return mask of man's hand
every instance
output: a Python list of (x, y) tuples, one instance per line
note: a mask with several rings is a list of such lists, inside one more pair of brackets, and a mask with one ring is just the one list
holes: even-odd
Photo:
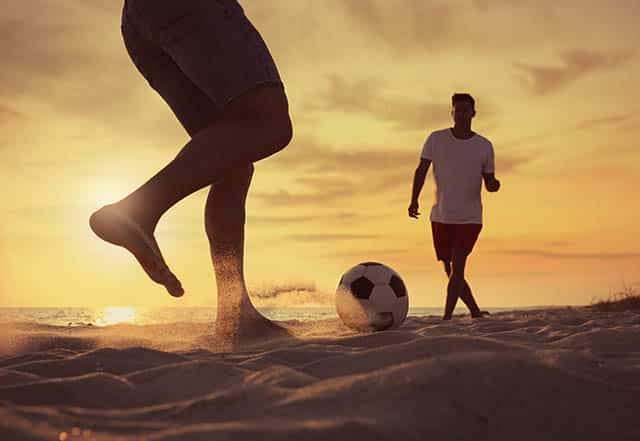
[(493, 180), (488, 180), (485, 185), (488, 192), (496, 192), (499, 190), (500, 186), (500, 181), (496, 179), (491, 179)]
[(418, 202), (416, 201), (415, 201), (411, 203), (408, 209), (408, 213), (409, 217), (416, 218), (416, 219), (419, 217), (420, 213), (418, 212), (419, 206)]

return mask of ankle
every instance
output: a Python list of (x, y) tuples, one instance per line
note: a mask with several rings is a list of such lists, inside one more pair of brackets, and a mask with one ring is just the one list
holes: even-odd
[(153, 234), (157, 226), (160, 217), (151, 214), (143, 209), (142, 204), (135, 204), (126, 199), (124, 199), (112, 205), (114, 205), (125, 214), (145, 231)]

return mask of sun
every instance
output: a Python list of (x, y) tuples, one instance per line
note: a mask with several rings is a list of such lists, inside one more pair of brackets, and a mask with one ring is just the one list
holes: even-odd
[(133, 179), (125, 176), (102, 176), (97, 178), (85, 187), (85, 198), (86, 206), (93, 211), (101, 206), (116, 202), (125, 197), (133, 188)]
[(135, 181), (131, 176), (121, 175), (123, 176), (112, 175), (110, 176), (96, 176), (86, 182), (81, 186), (76, 186), (76, 209), (66, 225), (68, 232), (78, 249), (82, 251), (87, 262), (100, 262), (99, 266), (94, 264), (94, 271), (100, 272), (102, 267), (109, 271), (113, 271), (120, 274), (128, 268), (132, 268), (129, 259), (123, 259), (122, 249), (106, 244), (97, 238), (91, 231), (89, 227), (89, 219), (91, 214), (105, 205), (117, 202), (122, 199), (135, 188)]

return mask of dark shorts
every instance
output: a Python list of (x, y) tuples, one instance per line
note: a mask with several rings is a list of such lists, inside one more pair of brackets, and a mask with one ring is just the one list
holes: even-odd
[(193, 135), (206, 126), (220, 113), (229, 102), (253, 88), (266, 84), (282, 86), (282, 82), (274, 61), (263, 39), (244, 13), (243, 7), (235, 0), (125, 0), (122, 17), (122, 34), (126, 48), (135, 65), (151, 86), (162, 96), (189, 134)]
[(473, 249), (475, 243), (482, 228), (482, 224), (451, 224), (435, 222), (431, 221), (434, 247), (436, 252), (437, 259), (443, 261), (450, 261), (452, 256), (452, 250), (456, 248), (464, 251), (466, 255), (469, 255)]

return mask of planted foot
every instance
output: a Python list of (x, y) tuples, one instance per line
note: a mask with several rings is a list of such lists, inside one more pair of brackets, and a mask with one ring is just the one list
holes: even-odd
[(471, 315), (472, 318), (480, 318), (491, 315), (488, 311), (487, 311), (482, 310), (477, 313)]
[(151, 279), (155, 282), (163, 285), (172, 296), (179, 297), (183, 295), (184, 291), (180, 282), (170, 270), (164, 260), (152, 232), (144, 229), (115, 204), (102, 207), (91, 215), (89, 223), (92, 230), (98, 237), (112, 244), (123, 247), (131, 252)]
[(288, 338), (292, 337), (292, 333), (284, 327), (268, 319), (254, 309), (250, 311), (244, 311), (238, 315), (237, 313), (226, 313), (222, 311), (218, 311), (215, 333), (215, 346), (218, 351), (228, 352), (240, 349), (255, 344), (262, 343), (282, 338)]

